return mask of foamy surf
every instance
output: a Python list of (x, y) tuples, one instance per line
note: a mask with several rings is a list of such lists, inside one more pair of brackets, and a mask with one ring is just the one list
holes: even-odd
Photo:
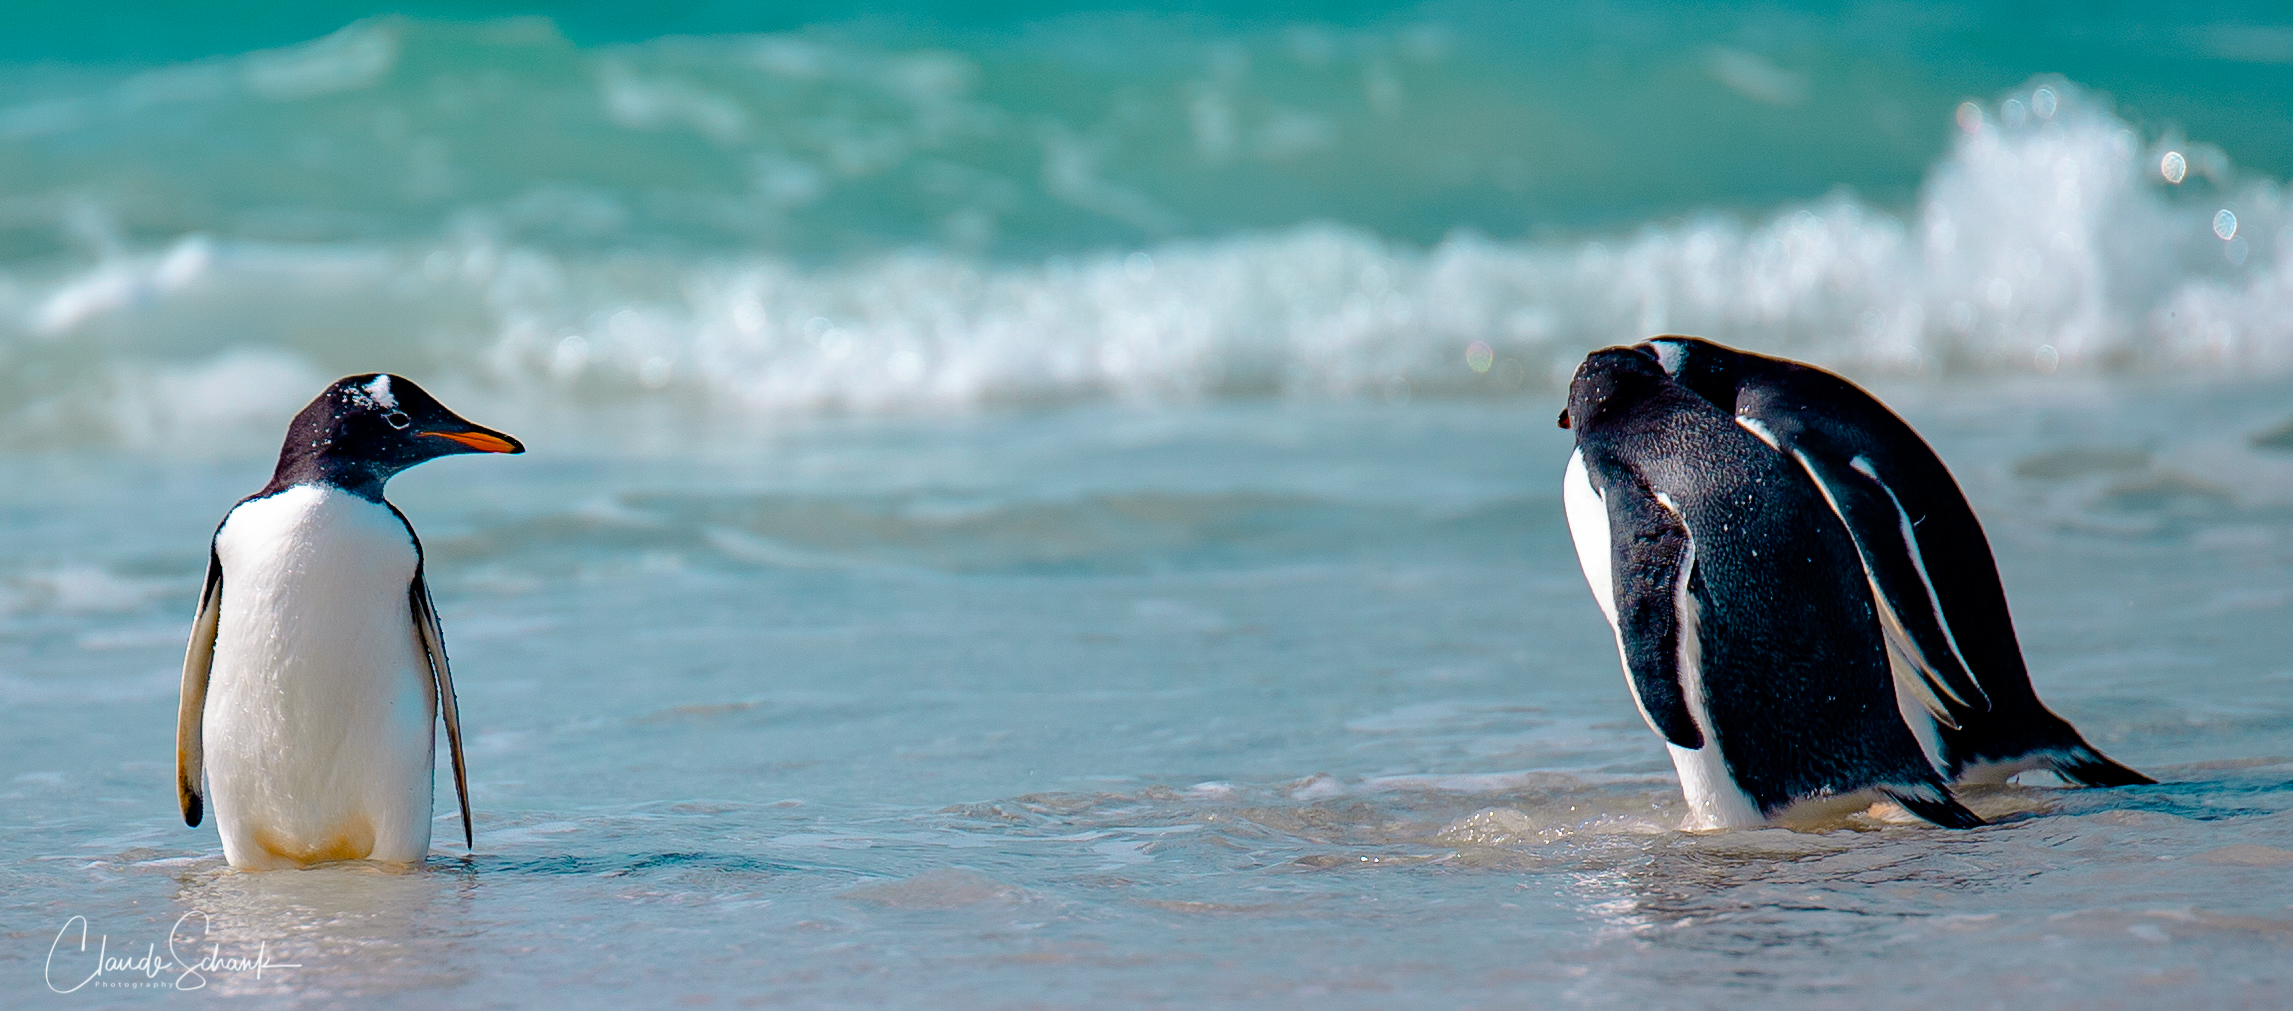
[(330, 374), (373, 367), (454, 379), (454, 397), (493, 417), (567, 404), (652, 403), (729, 418), (962, 411), (995, 404), (1106, 399), (1164, 404), (1238, 395), (1300, 398), (1497, 396), (1554, 390), (1585, 349), (1677, 330), (1869, 373), (2205, 370), (2280, 371), (2293, 364), (2293, 235), (2280, 185), (2236, 176), (2218, 154), (2171, 139), (2142, 140), (2100, 100), (2063, 81), (2041, 81), (1988, 106), (1962, 106), (1957, 137), (1907, 217), (1841, 193), (1748, 222), (1716, 213), (1591, 239), (1505, 241), (1462, 233), (1421, 249), (1336, 223), (1011, 263), (929, 248), (821, 265), (773, 255), (587, 254), (506, 239), (481, 223), (431, 241), (297, 245), (189, 236), (139, 252), (124, 243), (86, 267), (12, 266), (0, 282), (0, 413), (12, 440), (152, 444), (242, 423), (267, 423)]
[(1748, 221), (1714, 213), (1594, 238), (1510, 241), (1460, 233), (1424, 249), (1337, 224), (1065, 255), (1023, 264), (928, 248), (845, 261), (639, 250), (593, 254), (508, 238), (479, 219), (434, 240), (297, 244), (188, 236), (141, 250), (123, 239), (85, 266), (14, 264), (0, 276), (0, 418), (11, 442), (152, 445), (264, 427), (332, 374), (372, 368), (443, 377), (456, 400), (505, 421), (568, 405), (648, 404), (720, 418), (966, 411), (997, 404), (1098, 400), (1169, 404), (1232, 396), (1305, 398), (1502, 396), (1553, 391), (1588, 348), (1682, 330), (1870, 374), (2186, 371), (2280, 372), (2293, 364), (2293, 230), (2278, 183), (2238, 176), (2217, 152), (2169, 137), (2143, 140), (2096, 97), (2049, 79), (1984, 106), (1961, 106), (1956, 139), (1906, 216), (1841, 193)]

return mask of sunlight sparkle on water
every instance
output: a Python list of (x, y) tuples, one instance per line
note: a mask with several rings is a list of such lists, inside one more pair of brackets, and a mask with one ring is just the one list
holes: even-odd
[(2185, 157), (2178, 151), (2168, 151), (2162, 158), (2160, 164), (2160, 174), (2167, 182), (2178, 185), (2186, 178), (2187, 164)]
[(2220, 209), (2213, 218), (2212, 227), (2214, 232), (2221, 240), (2228, 241), (2235, 237), (2238, 225), (2236, 215), (2228, 209)]
[(2051, 120), (2058, 108), (2058, 96), (2052, 88), (2040, 87), (2032, 95), (2031, 110), (2042, 120)]

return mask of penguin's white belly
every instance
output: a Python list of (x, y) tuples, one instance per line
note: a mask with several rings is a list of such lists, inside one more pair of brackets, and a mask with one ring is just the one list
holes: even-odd
[(1564, 472), (1563, 483), (1564, 510), (1581, 568), (1601, 610), (1614, 630), (1618, 622), (1612, 561), (1615, 551), (1604, 502), (1597, 491), (1591, 486), (1581, 451), (1573, 451)]
[(432, 809), (435, 690), (413, 622), (409, 591), (419, 560), (405, 525), (388, 507), (330, 487), (298, 486), (235, 508), (214, 540), (223, 575), (218, 630), (203, 721), (208, 788), (227, 858), (233, 866), (256, 869), (356, 859), (409, 863), (421, 861), (429, 849)]

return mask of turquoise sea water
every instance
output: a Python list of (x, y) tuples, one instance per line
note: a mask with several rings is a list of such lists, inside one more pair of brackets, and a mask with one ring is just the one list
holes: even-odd
[[(2286, 984), (2293, 842), (2293, 435), (2292, 24), (2267, 6), (2118, 11), (1582, 5), (1532, 17), (1501, 6), (782, 11), (671, 3), (651, 10), (311, 6), (238, 18), (118, 6), (113, 17), (33, 11), (0, 45), (0, 696), (15, 718), (0, 739), (0, 995), (94, 1006), (195, 999), (151, 981), (290, 1004), (1329, 1005), (2270, 1006)], [(1559, 515), (1559, 384), (1586, 349), (1666, 330), (1690, 331), (1836, 366), (1896, 403), (1955, 468), (1992, 535), (2040, 693), (2106, 751), (2165, 782), (2107, 793), (2028, 783), (1967, 796), (1996, 825), (1961, 834), (1852, 818), (1825, 831), (1685, 834), (1668, 761), (1633, 709)], [(534, 452), (425, 465), (392, 489), (426, 541), (469, 727), (477, 853), (442, 844), (425, 874), (229, 872), (211, 831), (182, 827), (168, 787), (176, 670), (213, 522), (265, 478), (285, 417), (336, 374), (399, 370)], [(118, 952), (197, 948), (272, 966), (87, 977), (76, 922)]]

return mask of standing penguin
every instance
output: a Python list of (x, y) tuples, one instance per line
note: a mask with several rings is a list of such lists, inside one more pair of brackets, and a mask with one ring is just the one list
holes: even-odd
[(1705, 400), (1674, 382), (1646, 349), (1612, 348), (1590, 354), (1575, 375), (1561, 425), (1575, 430), (1577, 445), (1564, 478), (1564, 502), (1581, 565), (1618, 641), (1630, 687), (1645, 719), (1666, 741), (1691, 810), (1690, 828), (1739, 827), (1766, 823), (1805, 801), (1863, 804), (1881, 796), (1940, 826), (1969, 828), (1982, 822), (1953, 799), (1897, 712), (1879, 620), (1851, 540), (1802, 471)]
[(1665, 335), (1644, 343), (1676, 380), (1797, 461), (1819, 487), (1852, 536), (1877, 599), (1896, 670), (1902, 713), (1938, 770), (1953, 782), (2001, 782), (2021, 770), (2046, 769), (2076, 783), (2105, 787), (2152, 783), (2150, 778), (2102, 755), (2036, 697), (2019, 647), (2000, 578), (1981, 525), (1947, 468), (1910, 426), (1871, 395), (1838, 375), (1800, 363), (1744, 352), (1694, 337)]
[(234, 868), (259, 870), (363, 859), (410, 865), (425, 859), (431, 837), (436, 719), (443, 712), (467, 846), (473, 840), (458, 712), (438, 621), (424, 580), (421, 545), (409, 523), (382, 495), (388, 478), (424, 460), (462, 452), (522, 453), (517, 440), (458, 418), (412, 382), (392, 375), (372, 374), (339, 379), (293, 419), (270, 484), (230, 509), (213, 536), (205, 583), (184, 666), (177, 739), (178, 793), (186, 824), (198, 826), (211, 797), (226, 857)]

